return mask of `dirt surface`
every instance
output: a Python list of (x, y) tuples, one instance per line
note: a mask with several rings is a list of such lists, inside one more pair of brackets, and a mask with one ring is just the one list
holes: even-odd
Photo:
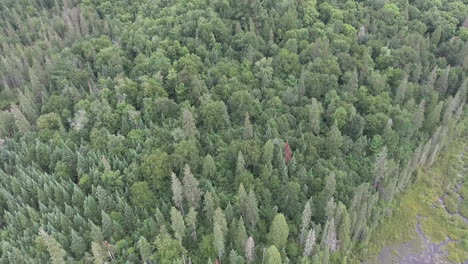
[(402, 264), (427, 264), (438, 263), (442, 264), (446, 263), (450, 263), (446, 258), (447, 253), (444, 249), (445, 245), (454, 240), (448, 239), (440, 243), (432, 243), (425, 235), (421, 228), (419, 220), (422, 216), (418, 216), (418, 222), (417, 220), (416, 230), (418, 237), (406, 243), (384, 247), (378, 258), (380, 264), (391, 264), (395, 263)]

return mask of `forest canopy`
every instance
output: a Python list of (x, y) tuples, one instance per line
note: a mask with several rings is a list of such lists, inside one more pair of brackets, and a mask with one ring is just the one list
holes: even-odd
[(1, 240), (0, 263), (229, 263), (233, 264), (252, 263), (353, 263), (357, 260), (354, 253), (365, 249), (372, 231), (386, 215), (386, 209), (395, 195), (405, 190), (418, 166), (432, 164), (458, 121), (466, 115), (468, 59), (468, 3), (462, 0), (169, 0), (1, 0), (0, 5), (0, 220)]

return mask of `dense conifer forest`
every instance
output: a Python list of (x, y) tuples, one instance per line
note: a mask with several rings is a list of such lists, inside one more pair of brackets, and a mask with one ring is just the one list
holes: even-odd
[(468, 50), (468, 2), (463, 0), (45, 0), (0, 0), (0, 263), (51, 263), (266, 264), (354, 263), (359, 261), (357, 252), (365, 251), (372, 233), (389, 213), (387, 209), (393, 198), (411, 184), (418, 167), (432, 164), (461, 119), (467, 116)]

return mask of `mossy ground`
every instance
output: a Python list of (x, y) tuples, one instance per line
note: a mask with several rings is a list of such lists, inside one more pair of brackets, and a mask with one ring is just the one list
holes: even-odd
[[(467, 142), (466, 140), (459, 140), (450, 144), (440, 156), (435, 164), (427, 170), (420, 170), (417, 174), (415, 181), (404, 194), (400, 196), (393, 202), (391, 216), (387, 217), (383, 222), (373, 233), (366, 250), (361, 250), (360, 260), (376, 260), (383, 247), (407, 242), (413, 240), (417, 243), (417, 234), (415, 228), (417, 221), (417, 215), (421, 216), (420, 220), (422, 231), (432, 242), (437, 243), (444, 241), (449, 238), (454, 241), (447, 244), (448, 257), (450, 261), (458, 263), (468, 259), (468, 225), (459, 213), (464, 216), (468, 216), (468, 175), (462, 175), (464, 164), (468, 164), (468, 152), (460, 160), (460, 156)], [(460, 182), (464, 182), (457, 192), (453, 191)], [(459, 197), (465, 198), (460, 203)], [(394, 252), (397, 256), (399, 252)]]

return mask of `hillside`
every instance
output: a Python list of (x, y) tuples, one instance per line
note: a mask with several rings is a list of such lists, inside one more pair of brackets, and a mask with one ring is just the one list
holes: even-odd
[[(460, 128), (466, 113), (468, 77), (468, 2), (461, 0), (280, 0), (1, 0), (0, 8), (0, 263), (154, 263), (163, 264), (233, 263), (277, 264), (284, 263), (349, 263), (368, 253), (374, 242), (373, 234), (390, 215), (396, 197), (404, 197), (406, 189), (417, 181), (418, 170), (432, 165)], [(448, 210), (456, 214), (458, 194), (452, 191), (443, 199)]]
[(391, 208), (391, 215), (384, 220), (382, 225), (377, 228), (370, 239), (368, 251), (362, 251), (361, 258), (366, 259), (365, 263), (456, 263), (468, 263), (468, 151), (468, 130), (465, 126), (464, 132), (454, 137), (437, 160), (430, 168), (426, 168), (420, 171), (415, 182), (404, 195), (395, 199)]

